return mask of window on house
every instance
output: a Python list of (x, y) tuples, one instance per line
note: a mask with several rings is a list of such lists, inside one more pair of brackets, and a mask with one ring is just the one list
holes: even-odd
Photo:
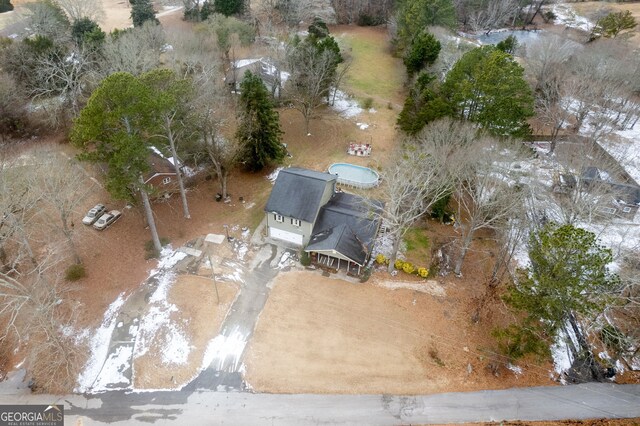
[(608, 214), (615, 214), (616, 210), (615, 208), (605, 207), (599, 207), (597, 210), (600, 212)]
[(165, 177), (162, 182), (165, 185), (169, 184), (171, 181), (171, 177)]
[(276, 213), (274, 213), (274, 220), (277, 222), (281, 222), (281, 224), (284, 220), (283, 216)]
[(291, 220), (291, 224), (297, 227), (300, 227), (301, 225), (301, 221), (297, 219), (292, 218)]

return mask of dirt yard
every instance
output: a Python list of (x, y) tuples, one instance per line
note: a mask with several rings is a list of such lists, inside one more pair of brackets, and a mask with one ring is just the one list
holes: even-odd
[(279, 393), (370, 393), (415, 394), (504, 388), (534, 385), (551, 385), (548, 364), (521, 363), (522, 374), (500, 367), (496, 377), (486, 366), (496, 358), (485, 323), (473, 324), (469, 318), (469, 302), (466, 284), (451, 279), (446, 281), (435, 291), (424, 292), (406, 289), (389, 290), (380, 286), (389, 276), (385, 273), (375, 274), (369, 283), (352, 283), (323, 276), (320, 272), (298, 271), (279, 274), (248, 349), (246, 381), (257, 391)]
[[(108, 33), (116, 29), (124, 29), (132, 26), (131, 16), (130, 18), (131, 10), (129, 0), (102, 0), (102, 5), (105, 13), (103, 18), (99, 20), (99, 24), (104, 31)], [(20, 18), (24, 11), (24, 4), (34, 0), (11, 0), (14, 7), (14, 11), (10, 13), (6, 13), (0, 14), (0, 29)], [(156, 4), (156, 9), (159, 13), (160, 17), (163, 17), (164, 8), (160, 5)], [(182, 17), (182, 12), (175, 12), (178, 16)]]
[[(187, 275), (180, 275), (170, 289), (167, 301), (178, 309), (171, 314), (171, 327), (164, 328), (156, 334), (148, 352), (142, 356), (135, 359), (133, 364), (134, 376), (133, 386), (137, 389), (160, 389), (188, 383), (199, 370), (208, 344), (219, 332), (220, 326), (226, 314), (238, 291), (237, 286), (231, 283), (219, 282), (218, 287), (220, 301), (218, 305), (215, 289), (211, 280), (203, 277)], [(190, 350), (186, 362), (182, 363), (168, 362), (163, 362), (163, 354), (171, 344), (171, 336), (169, 331), (173, 326), (177, 328), (187, 339)]]

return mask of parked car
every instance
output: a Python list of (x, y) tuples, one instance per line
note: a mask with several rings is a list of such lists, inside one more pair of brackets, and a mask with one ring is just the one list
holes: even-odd
[(112, 210), (107, 213), (103, 214), (93, 225), (94, 228), (98, 230), (103, 230), (107, 228), (113, 224), (117, 220), (122, 216), (121, 212), (116, 210)]
[(86, 225), (91, 225), (97, 221), (106, 211), (106, 207), (102, 204), (98, 204), (90, 209), (82, 220), (82, 223)]

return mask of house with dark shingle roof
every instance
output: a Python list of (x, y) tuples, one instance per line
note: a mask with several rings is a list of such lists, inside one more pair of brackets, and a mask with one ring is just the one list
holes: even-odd
[(298, 168), (280, 170), (265, 209), (267, 217), (267, 232), (269, 237), (295, 247), (303, 247), (315, 262), (338, 270), (342, 264), (350, 271), (359, 270), (368, 262), (380, 224), (379, 215), (383, 203), (373, 200), (366, 200), (356, 195), (336, 191), (337, 175)]

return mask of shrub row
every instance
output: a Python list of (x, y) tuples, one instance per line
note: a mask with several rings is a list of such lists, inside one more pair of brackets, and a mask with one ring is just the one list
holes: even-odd
[[(419, 276), (426, 279), (429, 275), (429, 269), (424, 267), (417, 267), (410, 262), (402, 261), (404, 260), (397, 259), (394, 264), (395, 270), (401, 270), (408, 274), (414, 274)], [(390, 261), (383, 254), (378, 254), (375, 259), (376, 263), (381, 264), (388, 265)]]

